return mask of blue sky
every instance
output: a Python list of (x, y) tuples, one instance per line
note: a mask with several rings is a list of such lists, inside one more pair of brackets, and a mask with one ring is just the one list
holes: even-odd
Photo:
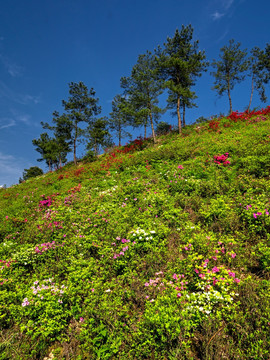
[[(218, 59), (220, 48), (227, 44), (232, 38), (241, 43), (241, 48), (250, 50), (254, 45), (263, 48), (270, 42), (270, 25), (269, 21), (270, 1), (238, 0), (48, 0), (10, 0), (1, 2), (0, 15), (0, 185), (16, 184), (24, 169), (33, 166), (38, 166), (46, 170), (45, 164), (37, 162), (39, 155), (32, 144), (32, 139), (38, 138), (43, 130), (39, 122), (51, 122), (53, 111), (63, 112), (62, 101), (68, 99), (68, 83), (83, 81), (89, 88), (94, 87), (102, 109), (102, 116), (108, 115), (111, 110), (111, 102), (115, 95), (121, 92), (120, 81), (121, 76), (128, 76), (139, 55), (152, 50), (165, 42), (168, 36), (173, 37), (175, 30), (190, 24), (194, 27), (194, 40), (199, 40), (199, 48), (205, 51), (208, 60)], [(218, 98), (212, 88), (214, 80), (210, 73), (213, 69), (209, 68), (208, 72), (202, 75), (194, 88), (198, 97), (197, 102), (198, 108), (186, 111), (187, 122), (192, 123), (200, 116), (208, 117), (214, 114), (227, 113), (229, 106), (227, 97)], [(241, 111), (248, 105), (251, 84), (248, 78), (244, 83), (236, 86), (232, 94), (233, 109)], [(265, 107), (255, 93), (251, 107)], [(168, 111), (161, 119), (176, 125), (176, 121)], [(134, 133), (134, 138), (144, 132), (137, 129)], [(78, 155), (84, 154), (84, 147), (80, 147)], [(270, 96), (268, 84), (266, 95)]]

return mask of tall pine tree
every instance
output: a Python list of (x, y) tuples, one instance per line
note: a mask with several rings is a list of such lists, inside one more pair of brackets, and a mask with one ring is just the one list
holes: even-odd
[(159, 119), (160, 115), (163, 111), (158, 105), (159, 101), (158, 97), (162, 92), (162, 81), (159, 76), (156, 59), (151, 52), (147, 51), (146, 54), (139, 55), (138, 59), (132, 70), (130, 77), (125, 77), (121, 79), (121, 85), (124, 90), (124, 92), (128, 97), (129, 102), (131, 105), (131, 113), (133, 110), (134, 116), (134, 120), (132, 124), (134, 127), (144, 125), (145, 129), (145, 138), (146, 136), (146, 129), (149, 123), (150, 124), (154, 143), (156, 142), (156, 137), (154, 127), (154, 123)]
[(80, 128), (80, 123), (84, 123), (89, 125), (94, 121), (94, 116), (98, 115), (101, 111), (101, 109), (98, 105), (98, 98), (95, 97), (95, 92), (92, 87), (89, 91), (86, 85), (82, 82), (76, 83), (71, 82), (69, 85), (69, 92), (70, 96), (67, 101), (63, 100), (62, 103), (64, 107), (66, 114), (67, 119), (70, 123), (71, 127), (70, 136), (73, 146), (73, 150), (74, 164), (77, 164), (76, 154), (78, 139), (85, 133), (85, 129)]
[(229, 101), (229, 108), (230, 115), (232, 112), (232, 102), (231, 93), (236, 83), (239, 83), (245, 79), (245, 73), (248, 68), (247, 51), (240, 49), (241, 43), (235, 43), (233, 39), (231, 39), (228, 44), (220, 49), (220, 61), (213, 60), (212, 65), (217, 71), (210, 74), (215, 77), (215, 81), (213, 89), (217, 91), (219, 96), (221, 96), (225, 93), (227, 93)]
[(193, 34), (193, 29), (190, 25), (186, 26), (182, 25), (181, 31), (177, 30), (172, 38), (167, 38), (163, 51), (159, 48), (157, 52), (157, 57), (159, 61), (160, 76), (165, 81), (164, 85), (168, 90), (169, 95), (167, 100), (168, 108), (175, 109), (174, 113), (177, 113), (179, 134), (182, 132), (182, 122), (180, 109), (183, 108), (185, 112), (186, 107), (193, 106), (192, 100), (196, 97), (195, 93), (190, 89), (195, 83), (195, 79), (201, 75), (203, 71), (205, 71), (208, 64), (204, 61), (206, 57), (204, 51), (199, 51), (198, 48), (199, 42), (197, 41), (192, 42)]

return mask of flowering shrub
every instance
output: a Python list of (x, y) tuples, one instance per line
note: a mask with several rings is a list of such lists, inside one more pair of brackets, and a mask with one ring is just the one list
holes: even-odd
[[(222, 117), (202, 124), (199, 132), (192, 126), (183, 127), (183, 137), (173, 133), (158, 139), (156, 146), (140, 139), (123, 147), (116, 147), (96, 160), (75, 168), (71, 164), (59, 171), (49, 173), (38, 179), (0, 190), (0, 295), (1, 359), (42, 359), (54, 356), (58, 358), (73, 357), (80, 359), (204, 359), (208, 358), (267, 359), (269, 354), (270, 294), (269, 271), (270, 205), (269, 114), (235, 115), (236, 120)], [(230, 158), (226, 150), (236, 158), (227, 169)]]
[(214, 163), (217, 163), (215, 164), (226, 166), (230, 164), (231, 162), (227, 160), (229, 156), (229, 153), (224, 153), (226, 154), (218, 155), (214, 155)]
[(29, 335), (40, 336), (44, 338), (51, 337), (61, 338), (61, 332), (67, 324), (68, 314), (66, 311), (65, 306), (67, 300), (65, 291), (67, 286), (62, 285), (60, 286), (55, 283), (52, 278), (41, 280), (36, 280), (26, 294), (26, 296), (23, 300), (21, 305), (24, 310), (24, 315), (29, 319), (26, 325), (21, 326), (22, 331)]

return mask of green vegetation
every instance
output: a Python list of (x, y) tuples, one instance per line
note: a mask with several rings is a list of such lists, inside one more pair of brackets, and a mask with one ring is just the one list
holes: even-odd
[(182, 128), (182, 137), (174, 132), (159, 136), (154, 146), (152, 140), (136, 140), (123, 147), (117, 147), (90, 163), (80, 161), (77, 166), (70, 165), (7, 189), (0, 189), (0, 359), (99, 359), (238, 359), (268, 359), (270, 350), (270, 253), (269, 249), (270, 229), (270, 161), (269, 108), (255, 113), (234, 113), (226, 118), (218, 118)]
[[(53, 125), (41, 122), (43, 128), (53, 131), (53, 138), (46, 133), (42, 133), (39, 139), (34, 139), (32, 142), (42, 157), (38, 161), (45, 161), (50, 171), (53, 167), (57, 169), (67, 162), (67, 154), (73, 150), (74, 165), (77, 163), (76, 153), (79, 141), (86, 142), (86, 158), (90, 159), (97, 155), (101, 149), (105, 150), (113, 145), (111, 130), (117, 139), (119, 147), (123, 138), (132, 138), (131, 133), (125, 130), (128, 126), (134, 128), (143, 127), (145, 140), (147, 136), (147, 129), (150, 125), (153, 142), (156, 144), (155, 124), (160, 132), (158, 123), (162, 114), (168, 109), (172, 110), (172, 114), (178, 118), (178, 133), (182, 134), (182, 128), (186, 126), (186, 109), (197, 106), (194, 100), (198, 97), (192, 89), (203, 72), (207, 71), (209, 63), (206, 59), (205, 51), (199, 50), (199, 40), (193, 41), (193, 29), (191, 25), (186, 26), (182, 25), (180, 32), (177, 28), (173, 37), (167, 37), (167, 42), (160, 46), (152, 52), (148, 51), (144, 54), (138, 56), (137, 63), (133, 66), (130, 76), (121, 77), (120, 82), (122, 93), (115, 95), (112, 101), (112, 110), (109, 115), (110, 119), (105, 116), (97, 118), (101, 111), (94, 89), (89, 90), (83, 82), (69, 84), (69, 100), (61, 100), (65, 111), (61, 116), (57, 111), (53, 112)], [(211, 65), (215, 71), (210, 73), (215, 77), (214, 88), (220, 97), (227, 92), (230, 107), (229, 114), (233, 112), (231, 93), (236, 84), (244, 80), (247, 75), (251, 78), (251, 92), (246, 112), (250, 112), (254, 89), (258, 91), (261, 102), (267, 102), (265, 86), (270, 81), (270, 45), (266, 44), (265, 51), (255, 47), (250, 51), (251, 56), (247, 57), (247, 51), (240, 49), (241, 44), (231, 39), (228, 45), (220, 48), (220, 61), (213, 60)], [(159, 100), (165, 90), (167, 94), (167, 108), (159, 108)], [(197, 121), (204, 121), (203, 116)], [(160, 126), (164, 126), (164, 121), (161, 121)]]

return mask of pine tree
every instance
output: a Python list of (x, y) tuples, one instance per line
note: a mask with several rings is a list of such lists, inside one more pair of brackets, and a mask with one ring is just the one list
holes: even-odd
[(149, 123), (150, 124), (154, 143), (156, 142), (156, 137), (154, 127), (154, 123), (159, 119), (160, 115), (163, 111), (158, 105), (159, 100), (158, 99), (159, 95), (163, 92), (162, 87), (162, 80), (159, 78), (157, 64), (155, 57), (148, 51), (143, 55), (139, 55), (138, 59), (132, 70), (130, 77), (125, 77), (121, 79), (121, 85), (124, 90), (125, 95), (127, 95), (130, 105), (130, 112), (134, 114), (134, 120), (132, 124), (135, 127), (144, 125), (145, 129), (145, 138), (146, 136), (146, 129)]
[(232, 111), (232, 104), (231, 93), (236, 83), (239, 83), (245, 79), (245, 73), (248, 68), (248, 61), (246, 58), (247, 54), (247, 50), (240, 50), (241, 43), (235, 43), (233, 39), (229, 41), (229, 45), (225, 46), (220, 49), (220, 61), (213, 60), (212, 65), (217, 71), (211, 73), (215, 78), (215, 85), (213, 89), (217, 90), (219, 96), (221, 96), (227, 92), (229, 101), (230, 111), (229, 109), (231, 115)]
[(69, 92), (70, 96), (67, 101), (62, 101), (66, 114), (67, 119), (69, 122), (71, 127), (70, 136), (73, 146), (73, 150), (74, 164), (77, 165), (76, 152), (78, 139), (86, 132), (80, 126), (79, 128), (80, 123), (85, 123), (89, 126), (93, 121), (93, 117), (97, 115), (101, 112), (101, 108), (98, 105), (98, 100), (95, 96), (95, 92), (92, 87), (89, 91), (87, 87), (83, 82), (75, 83), (71, 82), (69, 85)]
[(57, 145), (57, 154), (59, 161), (59, 166), (61, 167), (63, 163), (67, 162), (67, 154), (71, 151), (71, 147), (70, 147), (72, 143), (71, 141), (72, 123), (69, 119), (66, 114), (64, 114), (60, 116), (58, 112), (54, 111), (53, 115), (53, 119), (52, 121), (54, 125), (50, 125), (46, 123), (41, 122), (41, 126), (42, 125), (44, 129), (48, 129), (52, 131), (54, 135), (54, 139)]
[(262, 60), (264, 57), (264, 52), (257, 47), (254, 47), (251, 51), (251, 55), (248, 60), (249, 69), (249, 73), (251, 78), (251, 92), (249, 104), (247, 109), (249, 112), (251, 104), (254, 90), (254, 88), (258, 91), (260, 98), (261, 102), (266, 102), (267, 100), (264, 84), (268, 82), (269, 77), (270, 73), (268, 75), (265, 68), (264, 63)]
[(58, 166), (58, 153), (57, 144), (55, 140), (56, 139), (51, 138), (47, 133), (41, 133), (40, 138), (32, 140), (33, 145), (36, 146), (36, 151), (40, 153), (41, 154), (41, 158), (37, 159), (37, 161), (45, 161), (50, 171), (52, 170), (52, 166), (54, 165)]
[(126, 137), (127, 137), (131, 138), (131, 134), (123, 129), (130, 124), (132, 118), (130, 109), (130, 105), (129, 103), (124, 96), (120, 95), (116, 95), (113, 100), (112, 103), (112, 112), (110, 113), (109, 124), (109, 128), (113, 131), (115, 131), (118, 139), (118, 146), (121, 146), (121, 140)]
[(167, 41), (164, 45), (164, 50), (158, 49), (156, 53), (159, 60), (160, 76), (165, 82), (164, 86), (168, 89), (168, 93), (169, 95), (167, 100), (168, 108), (175, 109), (174, 114), (177, 114), (178, 121), (179, 135), (182, 131), (182, 123), (180, 109), (183, 108), (194, 105), (191, 100), (195, 99), (196, 95), (190, 88), (195, 84), (195, 79), (201, 75), (204, 70), (205, 72), (208, 63), (204, 61), (206, 57), (204, 51), (199, 51), (198, 46), (199, 42), (195, 40), (192, 44), (193, 32), (191, 25), (185, 26), (183, 25), (180, 32), (176, 30), (173, 38), (167, 38)]
[(86, 135), (88, 140), (87, 147), (86, 147), (88, 151), (94, 150), (94, 153), (96, 157), (99, 153), (101, 148), (105, 148), (113, 145), (112, 144), (111, 136), (108, 129), (108, 121), (106, 117), (102, 117), (102, 118), (95, 119), (95, 120), (91, 125), (90, 124), (86, 130)]

